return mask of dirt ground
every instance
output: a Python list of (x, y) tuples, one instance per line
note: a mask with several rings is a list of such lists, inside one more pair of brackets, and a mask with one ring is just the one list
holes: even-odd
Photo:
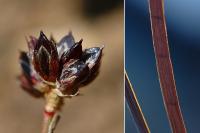
[(120, 6), (104, 14), (94, 18), (90, 18), (83, 14), (83, 12), (81, 4), (84, 0), (63, 0), (51, 1), (27, 0), (16, 0), (14, 1), (0, 0), (0, 63), (0, 82), (1, 86), (0, 91), (0, 133), (39, 133), (41, 129), (44, 102), (43, 99), (35, 99), (30, 96), (19, 87), (16, 77), (20, 72), (20, 68), (18, 60), (19, 54), (19, 50), (27, 50), (25, 38), (25, 35), (32, 35), (39, 36), (39, 31), (42, 30), (48, 35), (52, 33), (57, 41), (71, 30), (77, 41), (83, 37), (83, 48), (94, 46), (98, 46), (105, 45), (104, 54), (102, 61), (101, 70), (99, 76), (89, 85), (81, 89), (81, 96), (70, 99), (66, 99), (64, 108), (62, 110), (62, 116), (55, 133), (123, 133), (123, 104), (124, 100), (123, 95), (123, 72), (124, 68), (123, 63), (123, 44), (124, 40), (123, 35), (123, 6)]

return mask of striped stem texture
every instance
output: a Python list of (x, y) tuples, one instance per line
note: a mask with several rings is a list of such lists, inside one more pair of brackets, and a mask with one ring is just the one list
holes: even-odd
[(160, 84), (161, 89), (165, 107), (170, 124), (173, 133), (185, 133), (187, 132), (185, 126), (180, 107), (177, 93), (176, 88), (172, 65), (170, 57), (168, 42), (166, 27), (166, 25), (164, 13), (164, 1), (162, 0), (149, 0), (149, 7), (151, 22), (152, 33), (155, 56), (157, 64), (157, 68)]

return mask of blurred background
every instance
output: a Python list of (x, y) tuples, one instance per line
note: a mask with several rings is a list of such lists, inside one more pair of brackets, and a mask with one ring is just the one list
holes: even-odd
[[(165, 12), (167, 24), (168, 35), (171, 55), (179, 98), (182, 111), (185, 121), (188, 133), (198, 133), (199, 131), (200, 108), (199, 104), (200, 98), (200, 37), (200, 14), (199, 16), (200, 9), (199, 7), (200, 1), (196, 0), (165, 0)], [(169, 133), (171, 132), (164, 107), (163, 103), (157, 74), (152, 41), (149, 15), (148, 8), (148, 0), (126, 0), (125, 17), (125, 39), (126, 43), (125, 54), (126, 68), (138, 98), (139, 102), (152, 132), (153, 133)], [(130, 133), (137, 132), (133, 119), (130, 114), (128, 106), (126, 104), (126, 133)]]
[(123, 132), (123, 72), (124, 68), (123, 63), (123, 37), (124, 23), (123, 16), (123, 0), (54, 0), (17, 0), (13, 1), (5, 0), (0, 0), (0, 63), (0, 82), (1, 86), (0, 91), (0, 133), (40, 133), (43, 114), (44, 103), (43, 99), (35, 99), (30, 96), (19, 87), (16, 77), (20, 72), (20, 68), (18, 60), (19, 54), (19, 50), (27, 50), (25, 36), (32, 35), (38, 37), (41, 29), (49, 36), (52, 33), (56, 41), (58, 41), (71, 30), (77, 41), (83, 37), (83, 48), (105, 45), (101, 68), (99, 76), (89, 85), (81, 89), (81, 96), (65, 100), (65, 105), (62, 110), (62, 116), (55, 133), (119, 133)]

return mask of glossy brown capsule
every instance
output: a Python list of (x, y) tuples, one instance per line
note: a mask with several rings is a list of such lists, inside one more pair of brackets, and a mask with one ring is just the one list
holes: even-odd
[(59, 86), (60, 91), (64, 94), (70, 95), (74, 95), (78, 92), (78, 88), (81, 83), (86, 79), (89, 73), (89, 69), (88, 65), (83, 62), (79, 60), (73, 60), (73, 59), (71, 60), (65, 64), (64, 63), (63, 69), (61, 75), (59, 79), (60, 87)]
[(83, 42), (82, 38), (80, 41), (76, 43), (67, 50), (68, 51), (63, 52), (62, 57), (61, 55), (60, 62), (61, 64), (59, 65), (63, 65), (71, 59), (79, 59), (81, 57), (82, 53), (82, 40)]
[(63, 53), (67, 51), (75, 44), (75, 40), (72, 34), (72, 32), (69, 32), (68, 35), (64, 36), (57, 45), (57, 50), (59, 55), (59, 59)]
[(49, 82), (54, 82), (56, 81), (59, 69), (59, 63), (58, 54), (56, 46), (53, 42), (48, 40), (46, 36), (45, 36), (43, 32), (42, 31), (34, 49), (34, 53), (33, 64), (35, 69), (43, 79)]
[(86, 81), (82, 84), (85, 85), (86, 85), (92, 81), (97, 77), (99, 70), (99, 68), (101, 63), (102, 51), (104, 47), (95, 47), (91, 48), (85, 49), (82, 55), (81, 60), (86, 64), (88, 64), (89, 70), (89, 74), (87, 80), (84, 80)]
[(82, 51), (82, 39), (76, 43), (71, 31), (68, 35), (63, 37), (57, 45), (56, 42), (51, 35), (49, 40), (42, 31), (41, 31), (38, 39), (32, 36), (31, 35), (27, 41), (29, 50), (28, 54), (25, 52), (21, 53), (20, 58), (20, 63), (24, 74), (28, 76), (28, 80), (24, 80), (24, 76), (20, 76), (20, 80), (23, 88), (29, 88), (33, 86), (26, 81), (32, 81), (29, 83), (35, 84), (40, 87), (42, 85), (51, 85), (55, 86), (51, 89), (56, 89), (60, 91), (64, 95), (75, 95), (78, 91), (81, 85), (85, 84), (85, 82), (89, 83), (92, 76), (93, 77), (97, 74), (100, 64), (102, 53), (103, 48), (97, 47), (85, 49), (86, 50)]
[(20, 80), (20, 85), (22, 88), (24, 90), (30, 94), (31, 95), (35, 97), (41, 97), (43, 96), (42, 92), (41, 92), (34, 87), (37, 84), (41, 82), (42, 81), (37, 81), (37, 78), (32, 75), (32, 70), (30, 64), (29, 57), (28, 59), (27, 53), (22, 51), (21, 53), (20, 51), (20, 62), (22, 70), (21, 76), (20, 74), (18, 77), (19, 82)]

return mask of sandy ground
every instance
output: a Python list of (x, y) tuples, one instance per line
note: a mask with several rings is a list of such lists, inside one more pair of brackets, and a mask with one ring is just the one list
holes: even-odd
[(33, 35), (38, 36), (41, 29), (48, 35), (53, 34), (57, 41), (71, 29), (77, 41), (81, 38), (84, 38), (83, 45), (84, 48), (95, 46), (105, 45), (104, 53), (100, 74), (91, 84), (81, 89), (81, 96), (70, 99), (66, 99), (64, 108), (62, 110), (62, 117), (55, 133), (123, 133), (123, 47), (123, 11), (122, 7), (113, 10), (104, 15), (91, 20), (83, 16), (80, 9), (80, 0), (71, 0), (43, 1), (35, 0), (30, 1), (26, 0), (6, 1), (0, 1), (0, 57), (0, 82), (1, 86), (0, 91), (0, 133), (36, 133), (40, 132), (43, 112), (44, 101), (41, 99), (35, 99), (31, 97), (20, 88), (16, 79), (16, 76), (20, 73), (20, 69), (18, 61), (19, 50), (25, 50), (27, 49), (24, 35)]

